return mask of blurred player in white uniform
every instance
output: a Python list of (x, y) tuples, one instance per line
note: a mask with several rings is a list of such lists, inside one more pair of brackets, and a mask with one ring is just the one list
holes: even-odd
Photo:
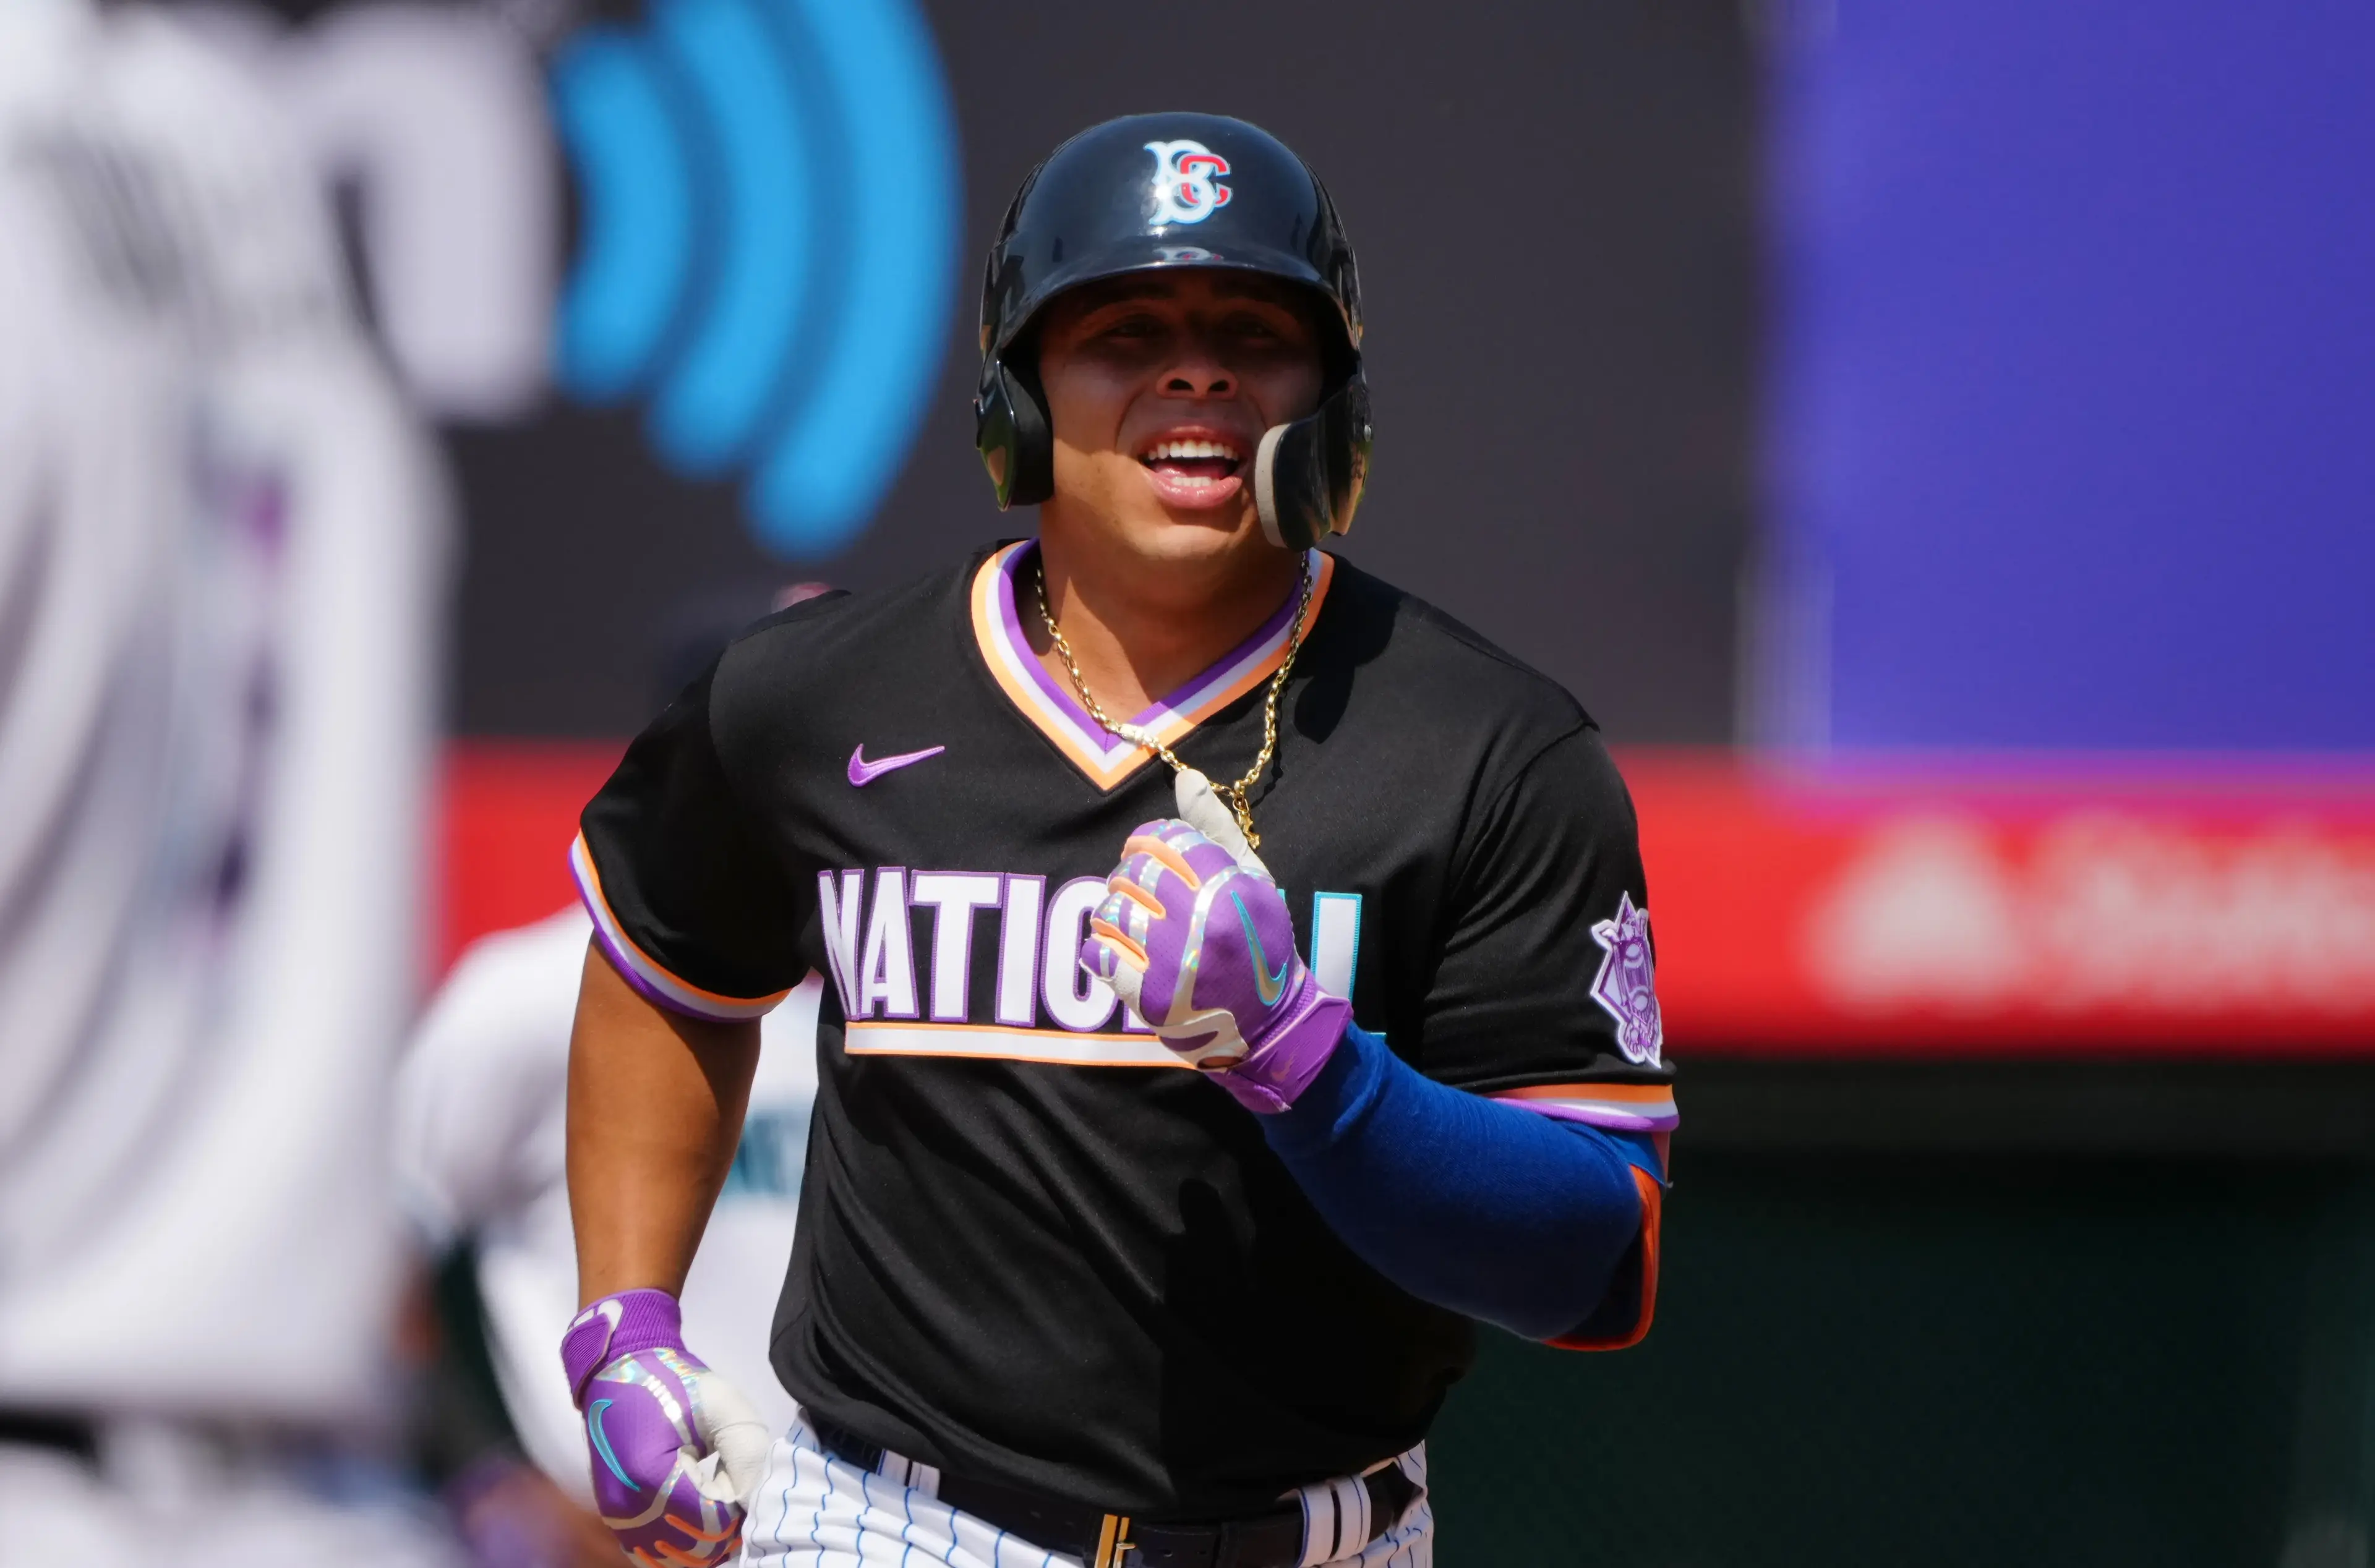
[[(507, 1412), (529, 1456), (575, 1500), (592, 1505), (583, 1428), (552, 1344), (576, 1313), (576, 1257), (563, 1169), (565, 1085), (571, 1029), (592, 925), (580, 904), (538, 923), (482, 938), (467, 951), (432, 1005), (398, 1073), (396, 1152), (403, 1190), (432, 1251), (472, 1237), (490, 1353)], [(816, 1080), (815, 1026), (820, 984), (812, 974), (767, 1020), (739, 1149), (696, 1256), (683, 1297), (686, 1320), (700, 1323), (718, 1369), (745, 1387), (773, 1430), (788, 1430), (794, 1408), (768, 1365), (772, 1300), (790, 1252)]]
[(441, 477), (357, 324), (325, 199), (259, 95), (159, 16), (44, 0), (0, 5), (0, 1562), (418, 1563), (443, 1551), (399, 1491), (340, 1455), (397, 1413), (385, 1362), (401, 1255), (384, 1151), (386, 1083), (413, 996), (435, 616), (447, 542)]

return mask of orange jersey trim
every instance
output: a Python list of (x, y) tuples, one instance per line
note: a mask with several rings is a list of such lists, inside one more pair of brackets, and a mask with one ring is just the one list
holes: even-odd
[[(992, 553), (977, 571), (968, 596), (976, 645), (992, 678), (1021, 713), (1101, 790), (1111, 791), (1154, 758), (1151, 749), (1107, 734), (1077, 711), (1077, 702), (1058, 691), (1021, 633), (1010, 571), (1020, 554), (1034, 546), (1024, 540)], [(1128, 720), (1169, 746), (1176, 746), (1207, 718), (1268, 679), (1285, 659), (1294, 631), (1291, 615), (1284, 624), (1258, 634), (1176, 693)], [(1307, 553), (1314, 576), (1305, 633), (1317, 624), (1336, 572), (1335, 559), (1316, 548)]]
[(1024, 1061), (1068, 1066), (1196, 1070), (1152, 1033), (1043, 1030), (1009, 1026), (858, 1020), (845, 1025), (844, 1051), (851, 1055), (916, 1055)]
[(1666, 1133), (1678, 1125), (1679, 1112), (1672, 1085), (1600, 1084), (1534, 1085), (1514, 1090), (1485, 1091), (1485, 1097), (1539, 1114), (1624, 1131)]
[(1589, 1351), (1605, 1351), (1630, 1348), (1646, 1338), (1653, 1322), (1659, 1278), (1663, 1188), (1648, 1173), (1634, 1166), (1631, 1170), (1641, 1202), (1639, 1304), (1635, 1321), (1625, 1329), (1607, 1338), (1562, 1337), (1546, 1341), (1556, 1348)]
[(790, 988), (758, 998), (733, 997), (709, 991), (686, 981), (644, 952), (628, 936), (609, 903), (588, 846), (581, 831), (573, 843), (570, 855), (572, 867), (582, 899), (597, 929), (606, 956), (652, 997), (679, 1011), (717, 1021), (736, 1021), (762, 1017), (790, 995)]

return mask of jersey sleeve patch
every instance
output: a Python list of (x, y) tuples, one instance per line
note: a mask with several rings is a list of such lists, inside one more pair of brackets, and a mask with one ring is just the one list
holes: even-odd
[(1488, 1098), (1543, 1115), (1623, 1131), (1669, 1133), (1679, 1124), (1678, 1111), (1672, 1084), (1634, 1085), (1611, 1082), (1537, 1086), (1491, 1092)]
[(570, 855), (571, 870), (582, 900), (593, 922), (597, 938), (610, 963), (633, 989), (654, 1003), (676, 1012), (713, 1021), (738, 1021), (761, 1018), (789, 996), (789, 988), (762, 997), (741, 998), (724, 996), (693, 985), (641, 950), (631, 939), (610, 908), (585, 839), (582, 833), (573, 842)]

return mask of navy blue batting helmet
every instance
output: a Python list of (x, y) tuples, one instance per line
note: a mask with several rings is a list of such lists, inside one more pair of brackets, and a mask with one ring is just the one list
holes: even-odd
[(1369, 398), (1361, 361), (1362, 317), (1354, 257), (1326, 187), (1298, 156), (1261, 128), (1233, 118), (1196, 112), (1119, 117), (1065, 141), (1026, 179), (1006, 215), (987, 263), (982, 302), (982, 373), (975, 405), (977, 443), (1002, 507), (1045, 501), (1053, 489), (1053, 439), (1037, 376), (1034, 327), (1047, 301), (1073, 287), (1129, 273), (1184, 266), (1247, 270), (1302, 285), (1328, 301), (1327, 387), (1315, 415), (1266, 431), (1255, 456), (1252, 486), (1265, 533), (1276, 543), (1296, 549), (1347, 529), (1365, 482), (1372, 441)]

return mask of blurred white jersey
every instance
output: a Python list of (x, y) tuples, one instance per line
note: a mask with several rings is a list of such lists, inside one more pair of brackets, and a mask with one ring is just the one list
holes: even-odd
[[(575, 1256), (564, 1174), (565, 1081), (570, 1035), (592, 925), (576, 903), (547, 919), (473, 943), (435, 1000), (398, 1074), (396, 1157), (406, 1195), (433, 1244), (472, 1234), (493, 1363), (510, 1415), (531, 1457), (572, 1494), (591, 1503), (587, 1450), (560, 1362), (561, 1337), (578, 1309)], [(788, 1266), (816, 1079), (816, 1019), (821, 984), (812, 974), (762, 1022), (762, 1048), (738, 1155), (693, 1262), (682, 1298), (684, 1340), (693, 1352), (744, 1391), (776, 1432), (788, 1430), (795, 1407), (768, 1363), (768, 1338), (774, 1307)]]
[(160, 16), (18, 0), (0, 6), (0, 1407), (194, 1415), (222, 1421), (346, 1421), (378, 1406), (400, 1257), (384, 1159), (385, 1089), (413, 993), (435, 612), (445, 546), (443, 481), (355, 320), (325, 200), (255, 90)]

